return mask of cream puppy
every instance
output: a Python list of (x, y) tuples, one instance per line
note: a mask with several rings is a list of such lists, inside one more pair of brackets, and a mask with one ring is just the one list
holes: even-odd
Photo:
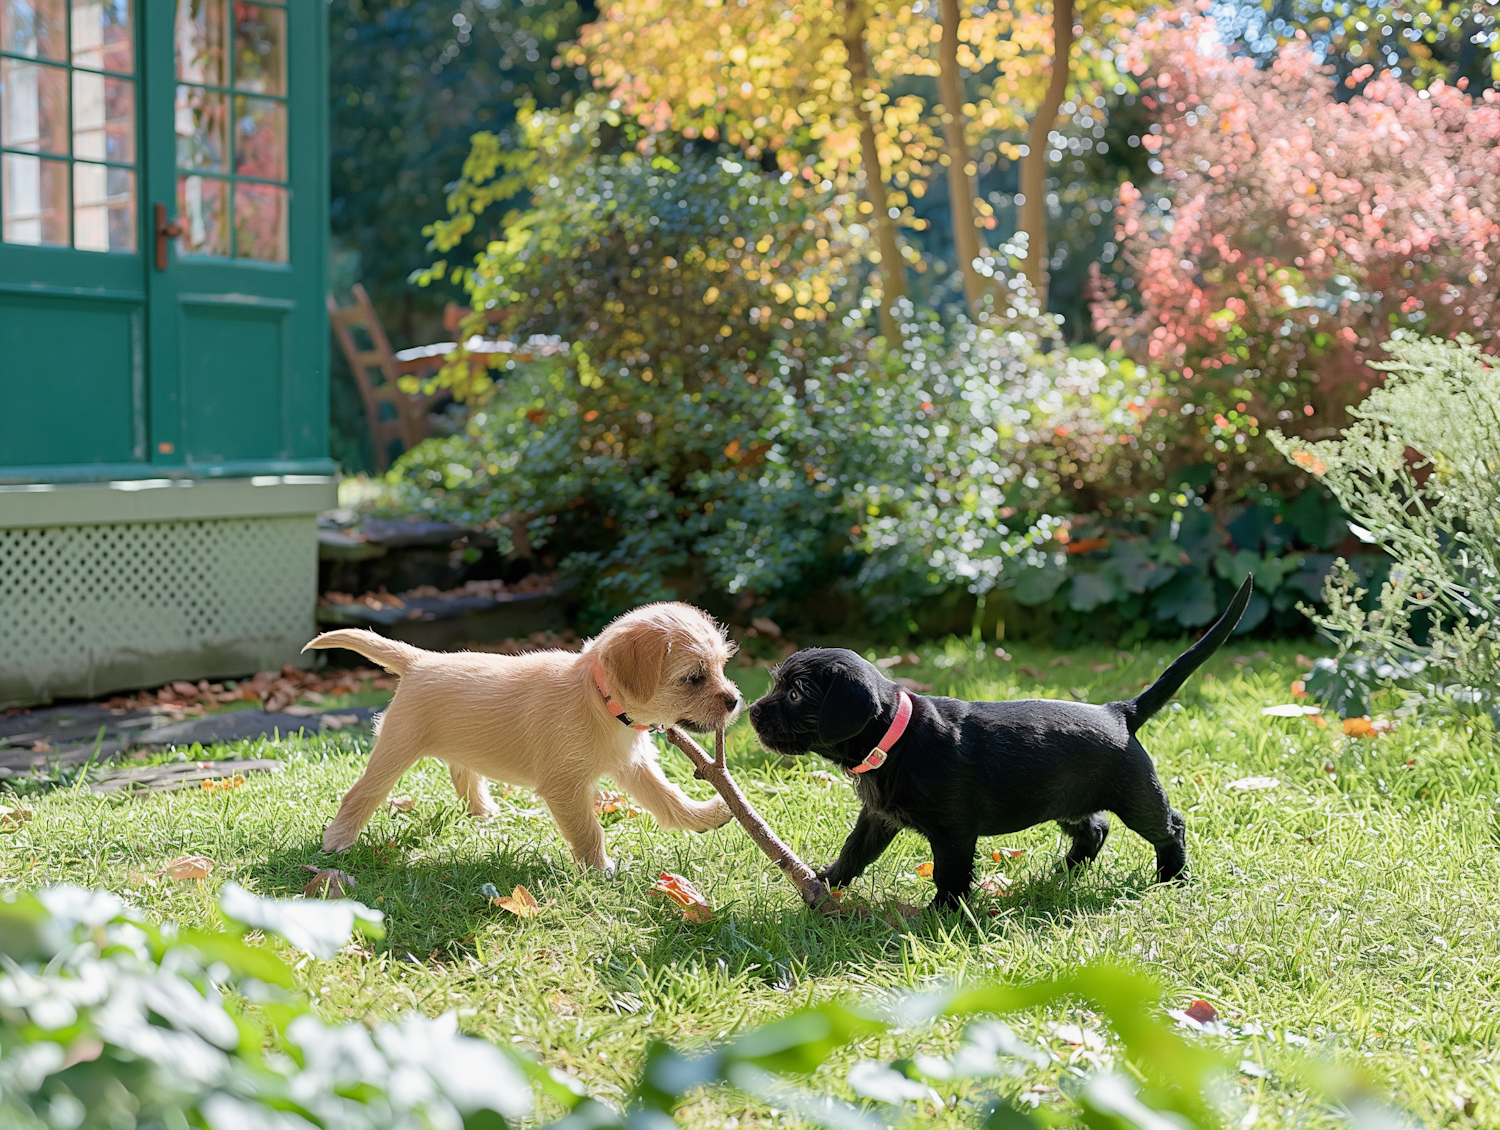
[(326, 852), (347, 850), (403, 773), (423, 756), (447, 761), (455, 787), (474, 817), (496, 813), (486, 782), (492, 779), (529, 788), (545, 801), (577, 860), (589, 866), (612, 871), (596, 809), (596, 779), (608, 775), (666, 829), (704, 831), (723, 825), (731, 815), (721, 798), (695, 802), (663, 776), (647, 727), (677, 726), (704, 733), (730, 725), (743, 705), (738, 689), (723, 673), (734, 648), (721, 627), (699, 609), (676, 602), (647, 605), (617, 618), (579, 652), (545, 651), (516, 656), (430, 652), (356, 628), (322, 633), (304, 649), (349, 648), (402, 677), (393, 701), (377, 723), (377, 739), (365, 772), (347, 794), (322, 839)]

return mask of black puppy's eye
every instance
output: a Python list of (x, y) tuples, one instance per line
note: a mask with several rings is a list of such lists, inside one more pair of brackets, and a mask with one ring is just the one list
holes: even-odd
[(793, 703), (800, 701), (801, 695), (799, 691), (795, 688), (794, 688), (789, 691), (788, 696)]

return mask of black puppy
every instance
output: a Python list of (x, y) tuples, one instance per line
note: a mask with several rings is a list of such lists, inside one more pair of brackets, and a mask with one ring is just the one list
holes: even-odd
[(1012, 833), (1054, 819), (1073, 840), (1066, 864), (1072, 868), (1096, 858), (1109, 832), (1108, 811), (1155, 846), (1159, 881), (1176, 880), (1187, 868), (1183, 817), (1171, 807), (1151, 761), (1134, 734), (1221, 645), (1240, 620), (1253, 590), (1248, 576), (1222, 617), (1148, 688), (1131, 701), (1097, 705), (1051, 700), (980, 702), (910, 695), (852, 650), (820, 647), (797, 652), (778, 668), (772, 689), (748, 709), (751, 722), (764, 748), (784, 756), (817, 752), (852, 773), (863, 808), (836, 861), (819, 875), (834, 888), (848, 885), (879, 857), (902, 827), (928, 838), (934, 858), (935, 906), (951, 908), (971, 889), (978, 836)]

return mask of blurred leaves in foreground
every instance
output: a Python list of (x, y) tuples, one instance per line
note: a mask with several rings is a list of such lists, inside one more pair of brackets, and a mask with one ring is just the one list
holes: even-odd
[[(565, 1112), (558, 1127), (667, 1127), (676, 1104), (700, 1087), (728, 1085), (812, 1123), (839, 1128), (888, 1126), (908, 1119), (912, 1102), (939, 1098), (934, 1088), (968, 1081), (966, 1101), (985, 1130), (1072, 1123), (1111, 1128), (1217, 1127), (1232, 1086), (1231, 1065), (1219, 1053), (1174, 1031), (1161, 1010), (1161, 986), (1121, 967), (1102, 965), (1029, 986), (979, 985), (908, 997), (882, 1012), (830, 1001), (691, 1054), (654, 1044), (623, 1110), (583, 1095), (576, 1082), (511, 1049), (460, 1035), (453, 1013), (433, 1019), (411, 1012), (384, 1024), (326, 1026), (293, 989), (292, 971), (268, 946), (245, 941), (247, 929), (278, 936), (316, 956), (333, 957), (357, 930), (372, 940), (383, 935), (380, 914), (352, 901), (262, 899), (228, 883), (218, 898), (226, 933), (152, 926), (112, 894), (65, 885), (0, 899), (0, 1120), (17, 1130), (71, 1130), (204, 1127), (208, 1130), (407, 1130), (497, 1130), (533, 1119), (538, 1094)], [(846, 1044), (884, 1033), (914, 1031), (940, 1016), (972, 1021), (953, 1056), (860, 1062), (847, 1075), (858, 1104), (812, 1092), (791, 1078), (813, 1072)], [(1027, 1045), (993, 1015), (1079, 1002), (1108, 1021), (1121, 1042), (1121, 1072), (1096, 1053), (1089, 1073)], [(1303, 1082), (1348, 1110), (1356, 1127), (1395, 1126), (1400, 1120), (1357, 1080), (1304, 1064)], [(1026, 1066), (1057, 1069), (1057, 1103), (1021, 1096), (1016, 1079)], [(1079, 1032), (1078, 1041), (1102, 1052), (1103, 1038)]]

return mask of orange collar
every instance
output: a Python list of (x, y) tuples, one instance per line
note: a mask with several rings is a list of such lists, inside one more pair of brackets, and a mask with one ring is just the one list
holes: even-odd
[(608, 711), (624, 724), (640, 731), (647, 731), (650, 727), (634, 723), (619, 703), (615, 701), (608, 689), (602, 667), (596, 658), (591, 663), (591, 671), (594, 682)]
[(897, 713), (891, 725), (872, 751), (857, 765), (847, 770), (850, 775), (859, 775), (880, 767), (885, 762), (892, 747), (903, 734), (912, 715), (913, 707), (910, 695), (904, 689), (899, 692), (899, 701)]

